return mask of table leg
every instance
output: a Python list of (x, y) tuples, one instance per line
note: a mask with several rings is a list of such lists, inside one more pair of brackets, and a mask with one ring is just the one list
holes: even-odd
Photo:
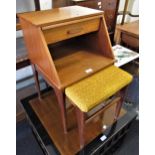
[(121, 42), (121, 31), (120, 30), (116, 30), (115, 39), (115, 44), (120, 44)]
[(63, 128), (65, 134), (67, 134), (67, 121), (66, 108), (65, 97), (63, 92), (61, 91), (63, 90), (59, 90), (56, 88), (54, 88), (55, 93), (57, 98), (61, 113), (61, 116)]
[(36, 87), (38, 94), (38, 95), (41, 100), (41, 94), (39, 81), (38, 72), (37, 72), (35, 64), (31, 64), (34, 76)]

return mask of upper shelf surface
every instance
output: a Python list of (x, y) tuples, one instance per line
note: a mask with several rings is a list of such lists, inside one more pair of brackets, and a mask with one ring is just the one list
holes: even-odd
[(103, 13), (103, 11), (92, 9), (84, 7), (78, 6), (67, 6), (69, 7), (56, 8), (49, 10), (38, 11), (25, 13), (18, 14), (18, 16), (28, 21), (34, 25), (43, 27), (44, 26), (48, 26), (53, 24), (57, 24), (63, 22), (65, 22), (76, 19), (80, 19), (88, 17), (90, 17), (98, 15), (102, 15)]

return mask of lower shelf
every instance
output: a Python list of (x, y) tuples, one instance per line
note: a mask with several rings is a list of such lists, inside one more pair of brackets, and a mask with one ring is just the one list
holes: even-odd
[[(102, 154), (110, 149), (122, 136), (126, 134), (131, 124), (132, 120), (136, 118), (136, 113), (131, 111), (128, 113), (123, 109), (121, 110), (120, 119), (114, 124), (112, 123), (113, 118), (112, 114), (115, 107), (112, 107), (104, 113), (103, 119), (100, 117), (87, 124), (86, 125), (85, 136), (86, 144), (87, 144), (83, 150), (80, 150), (78, 137), (78, 133), (76, 125), (76, 122), (73, 109), (68, 109), (68, 125), (69, 131), (67, 135), (64, 135), (62, 129), (59, 108), (52, 90), (47, 90), (49, 91), (44, 91), (42, 100), (38, 99), (37, 95), (33, 95), (27, 98), (22, 100), (22, 103), (27, 115), (27, 117), (34, 132), (38, 141), (46, 154), (51, 155), (59, 155), (57, 154), (66, 155), (73, 155), (78, 154), (91, 155), (95, 155)], [(99, 139), (104, 135), (106, 139), (102, 141)], [(109, 128), (103, 129), (103, 125), (105, 125)]]

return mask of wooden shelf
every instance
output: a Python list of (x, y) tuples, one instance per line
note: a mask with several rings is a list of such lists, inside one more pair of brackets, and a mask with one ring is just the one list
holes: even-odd
[(18, 17), (25, 19), (29, 22), (36, 26), (42, 26), (40, 27), (49, 26), (54, 24), (58, 24), (63, 22), (67, 22), (71, 20), (76, 20), (88, 17), (92, 17), (100, 15), (103, 15), (103, 11), (92, 9), (84, 7), (76, 6), (71, 6), (67, 7), (57, 8), (41, 11), (35, 11), (30, 13), (30, 12), (25, 13), (21, 14), (18, 14)]
[[(114, 61), (101, 55), (88, 52), (89, 51), (79, 51), (77, 52), (72, 54), (65, 57), (59, 59), (55, 61), (55, 65), (63, 88), (88, 76), (108, 66), (113, 64)], [(89, 74), (89, 71), (88, 70), (92, 70)]]
[[(84, 45), (79, 41), (75, 40), (75, 43), (74, 41), (68, 42), (58, 46), (53, 46), (51, 49), (51, 54), (54, 60), (54, 62), (58, 75), (60, 79), (61, 84), (61, 88), (65, 88), (65, 87), (78, 81), (106, 67), (113, 64), (114, 63), (114, 59), (111, 59), (106, 57), (102, 54), (97, 51), (94, 51), (85, 45)], [(88, 71), (91, 70), (90, 72)]]

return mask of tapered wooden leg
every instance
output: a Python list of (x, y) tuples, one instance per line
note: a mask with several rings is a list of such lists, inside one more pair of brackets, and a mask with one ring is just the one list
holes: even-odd
[(84, 124), (85, 118), (85, 113), (84, 113), (81, 111), (76, 107), (75, 109), (76, 111), (76, 115), (78, 124), (79, 136), (80, 144), (80, 148), (81, 150), (84, 146), (85, 141), (84, 138), (84, 128), (85, 122)]
[(120, 98), (121, 97), (116, 106), (115, 113), (114, 121), (116, 121), (118, 118), (122, 107), (125, 96), (126, 90), (127, 88), (126, 87), (122, 89), (119, 94), (120, 94)]
[(63, 128), (65, 134), (67, 134), (67, 119), (66, 116), (67, 118), (66, 111), (66, 106), (65, 99), (64, 95), (62, 91), (55, 88), (54, 90), (57, 98), (61, 113), (61, 116)]
[(121, 109), (123, 102), (120, 98), (120, 101), (117, 103), (115, 111), (114, 121), (116, 121), (118, 119)]
[(39, 80), (38, 73), (34, 64), (31, 64), (33, 71), (35, 81), (36, 87), (38, 94), (38, 95), (41, 100), (41, 94)]

